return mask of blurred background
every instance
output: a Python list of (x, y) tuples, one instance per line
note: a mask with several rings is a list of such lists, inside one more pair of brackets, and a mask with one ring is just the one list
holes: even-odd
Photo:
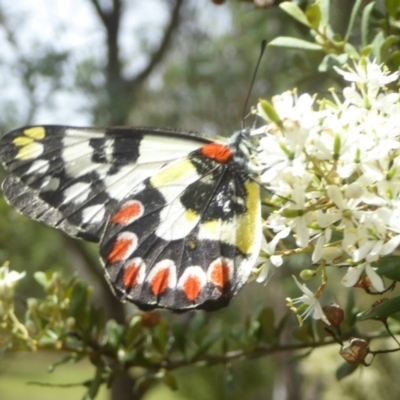
[[(107, 126), (112, 125), (168, 127), (228, 136), (240, 128), (244, 105), (262, 39), (269, 41), (278, 36), (292, 36), (309, 39), (308, 29), (292, 20), (276, 6), (278, 2), (171, 0), (20, 0), (16, 1), (0, 0), (0, 128), (2, 133), (29, 124), (53, 124), (83, 126)], [(387, 387), (393, 378), (395, 358), (383, 355), (370, 369), (362, 369), (341, 383), (335, 380), (335, 369), (342, 363), (335, 345), (314, 352), (303, 360), (293, 354), (281, 352), (276, 355), (207, 368), (191, 367), (175, 371), (180, 391), (174, 392), (162, 385), (153, 387), (143, 395), (143, 399), (199, 400), (204, 399), (334, 399), (398, 399), (400, 389)], [(113, 298), (103, 278), (96, 246), (73, 240), (54, 230), (19, 215), (0, 198), (0, 264), (8, 260), (14, 270), (27, 270), (29, 275), (38, 270), (54, 269), (65, 275), (76, 273), (94, 287), (96, 301), (106, 310), (107, 317), (121, 321), (134, 311), (134, 306), (123, 306)], [(29, 396), (29, 400), (64, 399), (82, 398), (82, 387), (57, 388), (27, 384), (36, 382), (71, 385), (91, 376), (93, 368), (87, 363), (66, 365), (49, 374), (46, 367), (59, 359), (59, 354), (39, 353), (2, 354), (0, 360), (0, 399), (17, 400)], [(257, 100), (297, 87), (300, 92), (326, 92), (335, 82), (336, 77), (316, 70), (324, 53), (268, 48), (262, 60), (249, 105), (255, 105)], [(201, 316), (213, 326), (227, 330), (263, 307), (272, 306), (278, 321), (286, 315), (285, 299), (294, 287), (290, 268), (280, 268), (266, 285), (248, 284), (227, 309)], [(130, 391), (132, 375), (118, 378), (112, 390), (103, 390), (99, 399), (131, 399)], [(338, 31), (345, 29), (354, 0), (336, 0), (332, 22)], [(29, 278), (20, 284), (21, 307), (24, 298), (41, 295), (40, 290)], [(308, 258), (299, 258), (290, 267), (296, 269), (307, 268)], [(173, 320), (191, 319), (193, 315), (177, 316), (163, 311), (162, 316)], [(345, 296), (339, 291), (333, 295), (338, 302)], [(292, 315), (294, 331), (297, 323)]]

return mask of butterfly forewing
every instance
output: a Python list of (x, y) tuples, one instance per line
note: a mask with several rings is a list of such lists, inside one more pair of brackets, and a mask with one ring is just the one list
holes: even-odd
[(258, 185), (249, 180), (246, 174), (236, 168), (233, 162), (219, 162), (196, 151), (185, 160), (168, 165), (143, 183), (136, 192), (124, 199), (111, 217), (101, 244), (101, 255), (105, 264), (108, 278), (120, 296), (133, 302), (143, 309), (161, 307), (179, 311), (197, 308), (210, 310), (219, 308), (227, 304), (246, 282), (258, 251), (260, 226), (260, 214)]
[(3, 182), (3, 190), (9, 203), (23, 214), (62, 230), (69, 235), (100, 243), (100, 251), (106, 270), (106, 276), (118, 297), (135, 303), (142, 309), (164, 308), (180, 311), (198, 308), (212, 310), (225, 306), (246, 282), (259, 251), (261, 228), (258, 185), (251, 180), (249, 170), (245, 166), (248, 159), (247, 153), (240, 150), (241, 136), (237, 135), (230, 145), (224, 145), (220, 139), (216, 142), (207, 137), (180, 131), (145, 128), (79, 128), (63, 126), (32, 126), (13, 131), (0, 138), (0, 159), (11, 175)]
[(141, 182), (165, 164), (186, 156), (191, 151), (208, 142), (205, 138), (180, 133), (172, 130), (162, 131), (156, 129), (136, 128), (132, 129), (116, 128), (99, 129), (58, 126), (35, 126), (12, 131), (0, 139), (0, 157), (4, 165), (13, 176), (5, 181), (3, 189), (9, 203), (25, 215), (61, 229), (71, 236), (78, 236), (90, 241), (99, 241), (106, 222), (117, 204)]

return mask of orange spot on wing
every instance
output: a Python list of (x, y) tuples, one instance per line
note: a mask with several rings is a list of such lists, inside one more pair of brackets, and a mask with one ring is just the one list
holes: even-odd
[(186, 296), (189, 301), (194, 302), (197, 298), (200, 292), (202, 286), (200, 281), (197, 277), (193, 275), (189, 275), (183, 285), (183, 290)]
[(215, 143), (209, 143), (200, 148), (200, 154), (208, 158), (214, 159), (216, 161), (220, 163), (225, 163), (229, 161), (232, 157), (232, 153), (230, 149), (226, 146), (221, 144)]
[(154, 295), (158, 296), (160, 295), (167, 289), (170, 278), (170, 269), (168, 268), (163, 268), (158, 271), (151, 280), (150, 283), (150, 288)]
[(110, 263), (114, 263), (123, 260), (129, 251), (130, 249), (133, 244), (133, 239), (131, 238), (119, 238), (114, 244), (113, 248), (109, 254), (107, 259)]
[(133, 287), (137, 285), (139, 278), (139, 270), (140, 270), (139, 266), (134, 263), (132, 263), (126, 267), (124, 271), (123, 278), (123, 282), (124, 286), (129, 287)]
[(210, 276), (211, 283), (216, 286), (217, 286), (218, 289), (222, 291), (228, 282), (229, 280), (230, 275), (230, 271), (229, 267), (226, 262), (220, 261), (214, 263), (211, 268), (212, 268)]
[(121, 208), (112, 216), (111, 221), (116, 224), (124, 224), (143, 214), (143, 206), (140, 202), (136, 201), (131, 203), (125, 205)]

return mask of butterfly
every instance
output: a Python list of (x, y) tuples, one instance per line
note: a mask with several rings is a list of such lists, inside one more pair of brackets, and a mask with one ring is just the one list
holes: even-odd
[(229, 140), (181, 131), (152, 128), (89, 128), (49, 125), (45, 126), (30, 126), (9, 132), (0, 139), (0, 159), (10, 175), (4, 180), (2, 188), (8, 203), (21, 213), (35, 220), (41, 221), (72, 236), (99, 243), (106, 278), (114, 292), (121, 300), (133, 302), (142, 310), (165, 308), (179, 312), (194, 309), (215, 310), (227, 305), (245, 284), (258, 255), (261, 241), (261, 214), (257, 173), (251, 167), (256, 149), (248, 130), (239, 131)]

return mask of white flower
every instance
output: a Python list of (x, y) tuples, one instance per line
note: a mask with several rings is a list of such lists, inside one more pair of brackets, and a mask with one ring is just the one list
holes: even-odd
[(263, 234), (262, 236), (261, 249), (266, 255), (264, 256), (260, 256), (257, 261), (257, 264), (263, 263), (262, 268), (256, 280), (259, 283), (266, 281), (270, 270), (270, 266), (280, 267), (284, 261), (280, 255), (274, 255), (275, 250), (277, 245), (280, 240), (288, 236), (290, 232), (290, 228), (286, 228), (276, 234), (275, 237), (269, 242), (267, 242)]
[(0, 299), (5, 299), (7, 300), (13, 297), (15, 287), (18, 281), (24, 277), (26, 273), (24, 272), (20, 273), (16, 271), (9, 271), (8, 265), (3, 265), (5, 266), (0, 267)]
[(311, 315), (313, 319), (321, 319), (325, 323), (329, 325), (330, 324), (323, 311), (322, 307), (319, 302), (319, 299), (315, 295), (306, 285), (299, 282), (295, 276), (293, 276), (294, 280), (295, 280), (296, 284), (303, 293), (303, 296), (291, 300), (291, 303), (296, 304), (304, 304), (308, 306), (305, 311), (301, 315), (302, 319), (305, 319)]
[(352, 82), (364, 84), (369, 86), (373, 88), (380, 88), (398, 79), (399, 77), (399, 72), (389, 73), (389, 71), (384, 68), (383, 64), (379, 65), (375, 61), (370, 61), (369, 59), (363, 58), (360, 63), (355, 63), (353, 68), (348, 67), (348, 72), (335, 66), (333, 67), (338, 73), (342, 75), (345, 80)]
[(361, 274), (365, 271), (371, 282), (374, 288), (379, 292), (383, 292), (385, 289), (382, 278), (377, 274), (368, 262), (366, 262), (359, 265), (353, 267), (349, 267), (346, 275), (342, 278), (341, 283), (346, 287), (352, 287), (359, 281)]

